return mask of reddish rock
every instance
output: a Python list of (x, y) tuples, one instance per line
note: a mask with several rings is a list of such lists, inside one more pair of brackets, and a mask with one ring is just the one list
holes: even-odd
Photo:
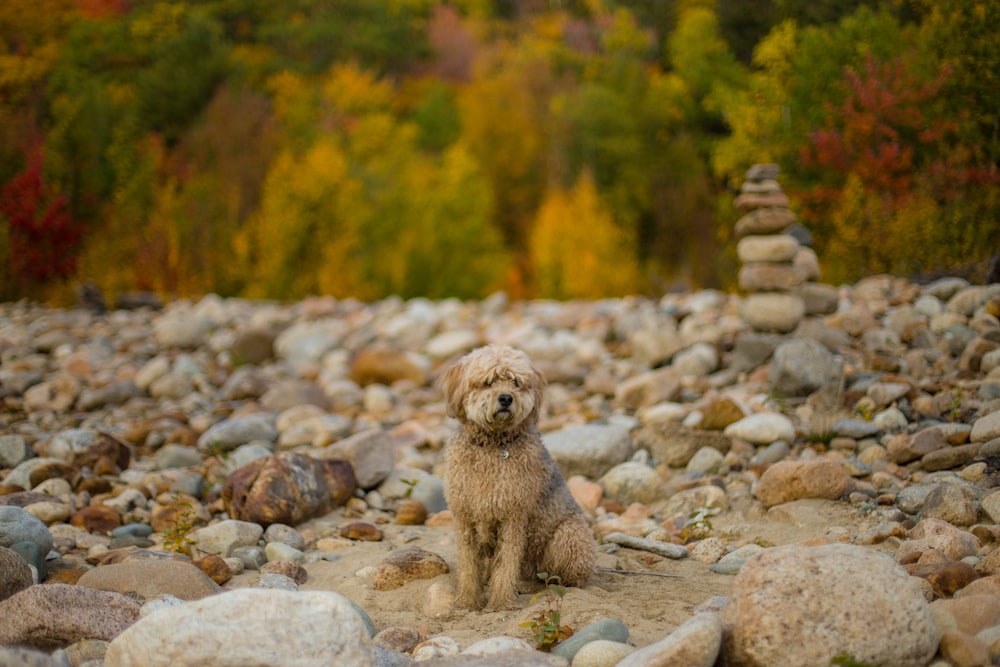
[(357, 351), (350, 363), (349, 378), (361, 386), (377, 383), (389, 385), (401, 380), (407, 380), (419, 386), (425, 384), (428, 379), (428, 367), (422, 360), (411, 353), (385, 345), (377, 345)]
[(820, 498), (834, 500), (841, 498), (849, 489), (851, 480), (841, 465), (831, 461), (781, 461), (773, 465), (766, 470), (758, 483), (756, 493), (759, 500), (767, 507), (804, 498)]
[(383, 538), (383, 532), (376, 526), (370, 523), (364, 522), (355, 522), (341, 527), (339, 536), (349, 539), (361, 541), (381, 541)]
[(117, 512), (111, 508), (104, 505), (92, 505), (81, 509), (71, 517), (69, 523), (90, 533), (102, 535), (107, 535), (113, 530), (121, 526), (121, 519)]
[(282, 523), (294, 526), (316, 516), (320, 516), (345, 503), (353, 494), (356, 488), (355, 476), (349, 463), (342, 461), (323, 461), (293, 452), (285, 452), (258, 459), (232, 473), (223, 483), (222, 498), (226, 510), (232, 518), (264, 525)]
[(193, 562), (194, 565), (216, 583), (220, 585), (224, 584), (232, 578), (232, 572), (222, 557), (216, 554), (210, 554)]
[(399, 503), (396, 512), (396, 523), (402, 525), (421, 525), (427, 520), (427, 510), (423, 503), (417, 500), (408, 499)]
[(308, 579), (308, 573), (301, 565), (289, 560), (278, 560), (269, 562), (260, 567), (258, 571), (262, 574), (270, 573), (285, 576), (293, 580), (296, 584), (301, 585), (305, 584)]

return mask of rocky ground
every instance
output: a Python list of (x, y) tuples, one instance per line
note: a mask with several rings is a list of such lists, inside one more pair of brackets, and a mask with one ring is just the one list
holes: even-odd
[[(0, 665), (407, 665), (733, 665), (1000, 665), (1000, 285), (974, 286), (954, 277), (923, 286), (880, 275), (841, 289), (835, 313), (806, 318), (791, 335), (759, 333), (741, 315), (742, 298), (712, 291), (600, 302), (509, 302), (501, 294), (479, 302), (392, 299), (370, 304), (322, 298), (287, 304), (206, 298), (107, 314), (22, 304), (0, 304), (0, 646)], [(449, 361), (480, 344), (506, 343), (524, 349), (549, 378), (542, 426), (545, 442), (593, 524), (600, 566), (586, 587), (546, 595), (540, 583), (526, 586), (517, 609), (487, 613), (453, 608), (454, 541), (441, 490), (441, 450), (452, 428), (432, 380)], [(553, 608), (574, 634), (548, 654), (533, 650)]]

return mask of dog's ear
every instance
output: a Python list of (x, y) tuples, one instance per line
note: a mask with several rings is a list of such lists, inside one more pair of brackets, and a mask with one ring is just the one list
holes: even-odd
[(534, 365), (530, 365), (530, 373), (528, 376), (529, 380), (526, 388), (531, 392), (534, 405), (530, 418), (535, 421), (539, 419), (541, 412), (541, 408), (544, 395), (544, 390), (547, 383), (544, 376)]
[(463, 386), (465, 373), (464, 360), (459, 360), (447, 368), (439, 377), (436, 383), (439, 389), (444, 394), (448, 416), (460, 419), (465, 419), (464, 398), (466, 391)]

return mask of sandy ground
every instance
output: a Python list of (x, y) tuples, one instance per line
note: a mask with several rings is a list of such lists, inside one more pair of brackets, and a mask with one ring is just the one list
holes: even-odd
[[(371, 577), (357, 576), (359, 571), (378, 564), (393, 550), (415, 545), (442, 556), (453, 570), (455, 563), (455, 541), (450, 527), (381, 525), (386, 537), (380, 542), (351, 542), (329, 553), (335, 559), (306, 564), (309, 577), (302, 590), (333, 590), (353, 600), (367, 611), (379, 631), (394, 626), (417, 628), (426, 636), (447, 635), (464, 647), (484, 638), (505, 635), (531, 640), (530, 631), (519, 625), (546, 606), (544, 600), (531, 601), (540, 586), (526, 585), (517, 610), (501, 612), (462, 611), (437, 601), (450, 595), (454, 585), (454, 572), (428, 580), (417, 580), (391, 591), (375, 591)], [(692, 616), (694, 607), (715, 596), (727, 596), (734, 577), (710, 572), (709, 565), (692, 559), (670, 560), (643, 551), (621, 548), (614, 554), (600, 553), (597, 572), (583, 589), (570, 589), (561, 602), (562, 622), (577, 630), (604, 617), (618, 619), (628, 627), (632, 643), (639, 647), (658, 641)], [(766, 513), (758, 505), (744, 512), (734, 511), (713, 518), (713, 534), (736, 546), (755, 541), (765, 545), (780, 545), (821, 538), (832, 539), (857, 532), (865, 518), (850, 504), (810, 499), (790, 504), (793, 508), (779, 506)], [(336, 527), (346, 522), (340, 510), (301, 526), (300, 530), (330, 534)], [(249, 570), (228, 582), (226, 588), (256, 585), (259, 574)], [(615, 574), (599, 568), (672, 575), (667, 577), (644, 574)]]

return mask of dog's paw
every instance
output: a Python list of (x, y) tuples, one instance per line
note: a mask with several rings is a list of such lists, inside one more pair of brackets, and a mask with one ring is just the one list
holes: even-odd
[(480, 610), (483, 606), (483, 602), (481, 596), (471, 595), (461, 595), (455, 599), (454, 607), (459, 609)]
[(483, 611), (493, 612), (502, 611), (515, 610), (519, 608), (516, 595), (511, 594), (506, 596), (492, 596)]

